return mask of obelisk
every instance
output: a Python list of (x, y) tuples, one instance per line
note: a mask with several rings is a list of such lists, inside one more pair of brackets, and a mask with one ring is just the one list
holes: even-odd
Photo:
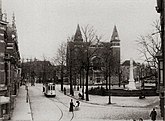
[(127, 86), (129, 90), (136, 90), (135, 82), (133, 74), (133, 59), (131, 57), (130, 62), (130, 68), (129, 81), (128, 79), (129, 83)]

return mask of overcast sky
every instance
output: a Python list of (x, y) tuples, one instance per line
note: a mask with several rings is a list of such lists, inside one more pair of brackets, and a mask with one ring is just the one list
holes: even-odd
[(132, 58), (139, 61), (139, 56), (136, 43), (137, 38), (141, 35), (145, 35), (154, 31), (152, 25), (154, 21), (159, 19), (159, 15), (155, 9), (156, 4), (156, 0), (2, 0), (3, 10), (7, 12), (8, 16), (8, 21), (10, 22), (14, 11), (16, 18), (16, 24), (18, 33), (19, 41), (18, 39), (20, 52), (22, 57), (27, 58), (32, 58), (36, 57), (42, 59), (44, 54), (48, 58), (53, 58), (56, 54), (57, 48), (59, 48), (61, 42), (66, 42), (68, 37), (74, 35), (78, 23), (81, 26), (85, 26), (88, 24), (96, 29), (98, 35), (103, 35), (102, 41), (110, 41), (114, 25), (116, 25), (118, 30), (120, 41), (121, 39), (121, 57), (122, 61)]

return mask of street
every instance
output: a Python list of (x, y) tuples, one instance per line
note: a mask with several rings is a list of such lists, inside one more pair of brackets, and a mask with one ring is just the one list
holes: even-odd
[[(36, 86), (29, 86), (29, 92), (32, 115), (34, 121), (57, 120), (64, 121), (68, 120), (79, 121), (97, 120), (101, 121), (110, 120), (129, 120), (143, 118), (144, 120), (148, 120), (150, 119), (149, 114), (152, 109), (152, 103), (147, 106), (120, 106), (116, 104), (118, 103), (112, 103), (111, 105), (107, 105), (92, 103), (80, 100), (80, 106), (79, 110), (73, 112), (69, 112), (69, 107), (70, 99), (73, 97), (66, 95), (65, 95), (60, 91), (60, 87), (58, 84), (56, 87), (56, 97), (45, 97), (43, 93), (42, 92), (42, 84), (36, 84)], [(160, 116), (159, 111), (160, 110), (156, 109), (158, 113), (157, 119), (161, 119)], [(132, 101), (128, 100), (132, 98), (128, 97), (127, 103), (131, 102)], [(96, 97), (100, 97), (95, 95), (95, 99), (99, 101), (101, 99), (96, 99)], [(76, 100), (74, 97), (73, 101), (75, 105)], [(119, 97), (111, 97), (115, 99), (114, 100), (118, 98)], [(122, 97), (120, 97), (121, 99), (122, 101)], [(147, 98), (146, 101), (148, 101)], [(144, 105), (144, 100), (143, 103)], [(153, 104), (155, 107), (154, 103)]]

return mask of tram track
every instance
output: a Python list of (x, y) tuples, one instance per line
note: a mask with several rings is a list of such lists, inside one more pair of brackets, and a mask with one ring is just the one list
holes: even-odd
[[(52, 102), (54, 102), (55, 105), (57, 106), (61, 113), (61, 115), (58, 121), (61, 121), (63, 118), (64, 117), (64, 113), (63, 110), (56, 104), (57, 102), (56, 100), (58, 100), (58, 103), (60, 103), (65, 106), (66, 108), (69, 109), (69, 107), (67, 106), (64, 103), (55, 98), (53, 99), (53, 98), (46, 98), (52, 101)], [(72, 121), (74, 119), (74, 112), (72, 112), (72, 115), (69, 121)], [(56, 99), (55, 101), (54, 99)]]
[[(58, 108), (61, 114), (61, 115), (58, 120), (58, 121), (62, 121), (62, 120), (64, 117), (64, 112), (57, 103), (59, 103), (66, 107), (68, 110), (69, 112), (69, 107), (64, 103), (61, 101), (60, 100), (57, 96), (54, 98), (49, 98), (49, 97), (45, 99), (52, 101), (54, 105)], [(69, 121), (72, 121), (74, 118), (74, 112), (70, 112), (72, 113), (72, 115)], [(39, 87), (36, 87), (37, 90), (41, 91)]]
[(58, 121), (61, 121), (63, 116), (64, 116), (64, 114), (61, 108), (56, 104), (54, 100), (47, 98), (52, 101), (53, 101), (53, 102), (57, 107), (60, 111), (61, 113), (61, 115)]

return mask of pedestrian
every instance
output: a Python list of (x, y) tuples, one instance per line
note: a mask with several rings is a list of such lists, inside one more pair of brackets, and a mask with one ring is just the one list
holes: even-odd
[(73, 108), (74, 106), (72, 98), (70, 104), (69, 112), (73, 112)]
[(66, 95), (66, 88), (64, 86), (64, 95)]
[(150, 114), (151, 120), (154, 121), (156, 120), (157, 112), (156, 113), (155, 109), (154, 107)]

